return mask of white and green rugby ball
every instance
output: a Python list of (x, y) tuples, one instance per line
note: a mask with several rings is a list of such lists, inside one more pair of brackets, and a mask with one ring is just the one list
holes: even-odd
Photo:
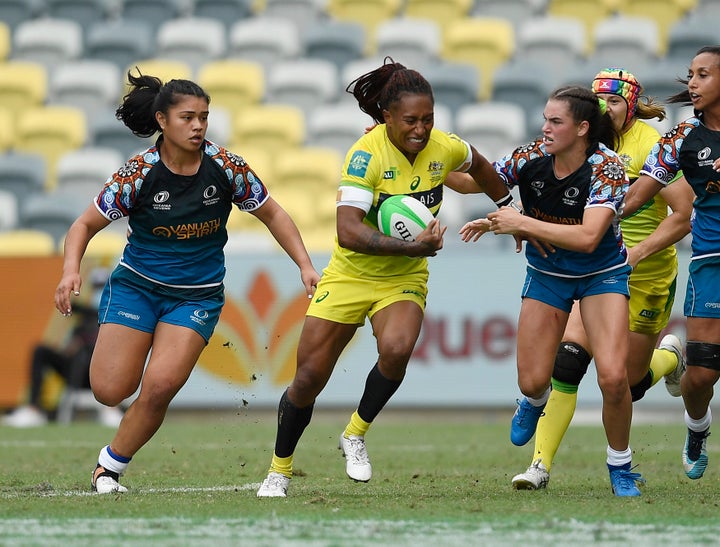
[(384, 200), (378, 211), (378, 228), (383, 234), (407, 241), (413, 241), (427, 226), (434, 217), (428, 208), (420, 201), (410, 196), (404, 195), (395, 195)]

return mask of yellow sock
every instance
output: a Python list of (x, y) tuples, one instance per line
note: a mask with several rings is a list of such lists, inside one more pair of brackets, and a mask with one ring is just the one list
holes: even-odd
[(292, 478), (292, 471), (293, 455), (284, 458), (280, 458), (273, 454), (273, 455), (269, 472), (274, 472), (283, 474), (287, 477)]
[(544, 410), (544, 415), (540, 417), (535, 436), (535, 454), (533, 460), (540, 458), (548, 471), (551, 469), (554, 457), (574, 414), (577, 398), (577, 386), (559, 385), (553, 381), (553, 389)]
[(650, 364), (650, 371), (652, 375), (652, 381), (651, 386), (653, 386), (662, 378), (671, 372), (677, 367), (678, 361), (677, 356), (671, 351), (663, 349), (655, 349), (653, 352)]
[(371, 424), (365, 421), (358, 415), (356, 410), (352, 415), (350, 421), (346, 427), (344, 433), (345, 436), (364, 436), (367, 432)]

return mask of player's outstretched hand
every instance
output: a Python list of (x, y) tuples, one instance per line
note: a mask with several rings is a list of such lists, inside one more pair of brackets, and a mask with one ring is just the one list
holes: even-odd
[(491, 222), (486, 218), (480, 218), (466, 223), (459, 231), (462, 241), (467, 242), (471, 241), (476, 242), (480, 237), (491, 229)]

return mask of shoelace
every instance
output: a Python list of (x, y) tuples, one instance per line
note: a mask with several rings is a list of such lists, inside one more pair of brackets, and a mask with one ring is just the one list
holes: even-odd
[(697, 461), (701, 454), (703, 443), (705, 439), (709, 436), (709, 432), (704, 434), (698, 432), (690, 431), (688, 442), (688, 446), (687, 455), (688, 459), (692, 461)]
[(278, 488), (284, 488), (285, 485), (284, 476), (273, 475), (267, 478), (267, 482), (268, 486)]
[[(613, 472), (615, 480), (614, 482), (619, 486), (624, 489), (628, 489), (632, 487), (646, 482), (640, 473), (632, 472), (632, 470), (624, 470), (620, 469)], [(631, 468), (634, 469), (635, 467)]]
[(518, 405), (517, 417), (517, 421), (518, 425), (522, 425), (526, 415), (531, 414), (536, 414), (541, 418), (544, 414), (544, 409), (537, 413), (539, 407), (532, 406), (529, 402), (524, 406), (518, 398), (516, 402)]
[(355, 462), (361, 464), (365, 464), (369, 462), (369, 458), (366, 449), (365, 444), (362, 440), (358, 439), (345, 439), (349, 442), (350, 446), (349, 456), (352, 457)]

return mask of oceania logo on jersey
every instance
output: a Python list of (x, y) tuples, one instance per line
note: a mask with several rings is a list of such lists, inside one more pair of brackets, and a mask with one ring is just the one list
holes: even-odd
[(570, 187), (565, 190), (564, 194), (563, 203), (567, 205), (577, 205), (577, 198), (580, 192), (577, 187)]
[(697, 156), (698, 160), (703, 160), (707, 159), (710, 155), (711, 151), (710, 147), (705, 147), (697, 153)]
[(540, 195), (541, 192), (544, 187), (544, 181), (542, 180), (535, 180), (530, 183), (530, 187), (534, 190), (537, 195)]
[(218, 190), (216, 186), (212, 185), (206, 188), (203, 193), (204, 198), (203, 203), (206, 206), (212, 205), (218, 202), (220, 199), (218, 195)]
[(158, 210), (170, 210), (171, 206), (169, 203), (165, 203), (169, 200), (170, 196), (169, 191), (161, 191), (156, 194), (153, 198), (153, 209)]
[(205, 320), (209, 317), (209, 313), (205, 310), (195, 309), (193, 315), (190, 319), (195, 322), (201, 325), (205, 325)]

